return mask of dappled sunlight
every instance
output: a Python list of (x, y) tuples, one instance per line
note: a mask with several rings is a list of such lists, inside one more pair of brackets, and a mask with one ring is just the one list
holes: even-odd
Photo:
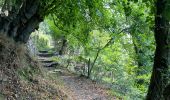
[(88, 100), (169, 100), (170, 98), (169, 90), (170, 56), (170, 40), (169, 36), (170, 20), (169, 5), (170, 1), (166, 0), (44, 0), (0, 0), (0, 99), (5, 100)]

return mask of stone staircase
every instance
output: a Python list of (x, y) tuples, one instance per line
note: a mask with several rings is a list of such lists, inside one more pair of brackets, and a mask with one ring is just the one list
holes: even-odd
[(52, 57), (57, 56), (56, 53), (49, 53), (48, 51), (44, 50), (43, 51), (39, 51), (38, 55), (37, 53), (38, 59), (42, 64), (44, 67), (54, 67), (58, 65), (58, 63), (53, 61), (54, 60), (51, 60)]

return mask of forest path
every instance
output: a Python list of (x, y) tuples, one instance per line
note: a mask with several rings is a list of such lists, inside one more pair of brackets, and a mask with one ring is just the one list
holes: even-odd
[(110, 96), (108, 92), (109, 90), (100, 84), (99, 84), (96, 82), (86, 78), (87, 77), (82, 77), (78, 75), (74, 74), (70, 72), (65, 68), (52, 66), (53, 64), (57, 66), (56, 63), (51, 61), (49, 58), (53, 56), (45, 52), (41, 52), (41, 54), (39, 54), (39, 60), (49, 72), (56, 73), (58, 78), (63, 82), (64, 86), (65, 88), (66, 86), (66, 91), (72, 91), (67, 94), (72, 97), (72, 100), (119, 100), (114, 97)]
[(65, 86), (69, 87), (69, 88), (72, 92), (74, 96), (75, 100), (116, 100), (116, 98), (109, 96), (108, 90), (95, 82), (91, 80), (84, 77), (82, 77), (74, 75), (70, 76), (72, 75), (67, 75), (69, 76), (60, 76), (61, 78), (64, 82)]

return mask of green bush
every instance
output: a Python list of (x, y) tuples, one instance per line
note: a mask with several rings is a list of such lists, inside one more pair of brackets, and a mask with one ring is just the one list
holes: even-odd
[(50, 35), (48, 34), (42, 33), (41, 31), (37, 31), (37, 32), (32, 33), (31, 37), (35, 45), (38, 50), (46, 50), (47, 48), (47, 50), (52, 48), (52, 39)]

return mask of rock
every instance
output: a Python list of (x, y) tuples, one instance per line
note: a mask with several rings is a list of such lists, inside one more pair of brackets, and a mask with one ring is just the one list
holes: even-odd
[(43, 57), (51, 57), (55, 55), (52, 53), (38, 53), (38, 56)]
[(54, 61), (50, 60), (40, 60), (40, 62), (45, 63), (52, 63)]
[(44, 63), (43, 65), (46, 67), (54, 67), (58, 65), (58, 63), (57, 62), (54, 62), (50, 63)]
[(46, 50), (40, 50), (39, 53), (48, 53), (48, 51)]

